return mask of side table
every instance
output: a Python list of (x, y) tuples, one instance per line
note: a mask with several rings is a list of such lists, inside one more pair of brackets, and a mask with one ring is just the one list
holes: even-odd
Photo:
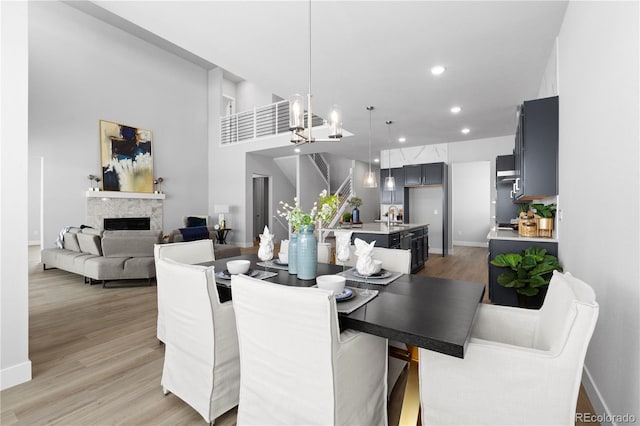
[(233, 229), (229, 228), (225, 228), (223, 229), (217, 229), (216, 232), (216, 238), (218, 243), (223, 244), (227, 244), (226, 241), (227, 236), (229, 232)]

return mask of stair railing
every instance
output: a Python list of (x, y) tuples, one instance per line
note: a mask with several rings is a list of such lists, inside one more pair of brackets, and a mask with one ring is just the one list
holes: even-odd
[(324, 157), (321, 153), (313, 153), (308, 155), (315, 167), (322, 177), (326, 185), (328, 191), (330, 192), (330, 166)]

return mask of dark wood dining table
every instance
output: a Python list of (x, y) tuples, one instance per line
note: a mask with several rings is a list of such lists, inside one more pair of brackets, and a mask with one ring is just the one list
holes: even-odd
[[(347, 280), (347, 286), (379, 290), (379, 294), (372, 300), (350, 314), (339, 314), (340, 328), (345, 329), (349, 328), (453, 356), (463, 358), (477, 309), (482, 300), (485, 289), (484, 284), (417, 275), (402, 275), (396, 280), (385, 286)], [(303, 287), (309, 287), (316, 284), (315, 280), (302, 280), (284, 270), (266, 267), (267, 270), (278, 274), (265, 280), (285, 285)], [(259, 259), (254, 253), (231, 258), (219, 259), (202, 265), (214, 265), (217, 272), (226, 270), (226, 261), (238, 259), (247, 259), (251, 261), (251, 268), (264, 270), (265, 266), (258, 266)], [(319, 263), (317, 275), (335, 274), (343, 270), (342, 266)], [(221, 301), (231, 300), (231, 289), (227, 286), (218, 284)]]
[[(418, 424), (420, 407), (418, 368), (418, 347), (460, 358), (464, 358), (466, 346), (469, 340), (476, 313), (486, 291), (484, 284), (417, 275), (404, 274), (387, 285), (379, 285), (347, 280), (347, 286), (359, 288), (368, 288), (380, 291), (378, 295), (363, 306), (348, 314), (339, 314), (340, 329), (351, 329), (375, 335), (407, 344), (407, 351), (390, 346), (390, 355), (410, 362), (399, 424)], [(246, 259), (251, 261), (251, 268), (269, 271), (278, 274), (264, 280), (285, 285), (303, 287), (310, 287), (316, 284), (316, 280), (301, 280), (285, 270), (256, 265), (260, 261), (255, 253), (205, 263), (201, 265), (214, 266), (216, 271), (224, 271), (229, 260)], [(317, 276), (335, 274), (343, 271), (343, 267), (337, 265), (318, 263)], [(228, 284), (218, 283), (217, 288), (222, 302), (232, 299), (231, 288)]]

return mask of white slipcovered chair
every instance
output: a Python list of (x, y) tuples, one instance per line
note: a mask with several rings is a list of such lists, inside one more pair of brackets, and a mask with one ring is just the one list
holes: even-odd
[(164, 342), (165, 329), (164, 320), (164, 307), (161, 302), (161, 296), (166, 278), (158, 270), (157, 263), (158, 259), (170, 259), (180, 263), (189, 264), (196, 264), (215, 260), (214, 248), (212, 240), (205, 239), (188, 242), (184, 242), (165, 244), (156, 244), (154, 247), (154, 256), (156, 267), (156, 276), (158, 304), (157, 337), (159, 340)]
[(349, 330), (340, 333), (335, 300), (331, 292), (316, 288), (293, 287), (270, 283), (241, 275), (232, 277), (231, 285), (240, 347), (241, 375), (240, 398), (237, 421), (239, 425), (314, 425), (387, 425), (386, 380), (387, 343), (384, 338)]
[[(411, 250), (403, 250), (374, 247), (372, 253), (374, 259), (382, 261), (382, 268), (389, 271), (407, 274), (411, 274)], [(389, 357), (388, 374), (388, 395), (389, 397), (400, 375), (408, 362), (393, 357)], [(350, 259), (346, 262), (341, 262), (336, 259), (336, 264), (344, 264), (347, 266), (355, 266), (357, 259), (355, 255), (355, 245), (350, 245), (351, 254)], [(404, 343), (395, 341), (389, 341), (389, 345), (405, 350), (408, 348)]]
[(492, 305), (480, 305), (464, 360), (422, 349), (419, 353), (420, 360), (419, 375), (423, 425), (574, 425), (577, 400), (587, 348), (596, 324), (599, 308), (591, 287), (567, 273), (554, 271), (543, 306), (539, 311)]
[(234, 311), (231, 301), (220, 303), (214, 276), (214, 268), (179, 263), (169, 259), (158, 259), (157, 264), (158, 270), (167, 278), (162, 296), (165, 309), (165, 355), (161, 383), (165, 394), (171, 392), (195, 409), (210, 424), (220, 415), (237, 405), (240, 385), (240, 372), (239, 353)]

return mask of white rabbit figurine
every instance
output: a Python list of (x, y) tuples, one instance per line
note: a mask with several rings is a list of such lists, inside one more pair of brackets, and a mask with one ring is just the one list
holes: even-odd
[(274, 234), (271, 234), (267, 226), (266, 225), (262, 234), (260, 234), (260, 244), (258, 252), (258, 257), (264, 261), (269, 260), (273, 258), (274, 250), (274, 244), (273, 242)]
[(358, 257), (356, 264), (356, 269), (360, 275), (368, 276), (376, 272), (377, 267), (372, 256), (372, 252), (375, 245), (375, 241), (368, 243), (358, 238), (356, 238), (354, 242), (356, 247), (355, 255)]

